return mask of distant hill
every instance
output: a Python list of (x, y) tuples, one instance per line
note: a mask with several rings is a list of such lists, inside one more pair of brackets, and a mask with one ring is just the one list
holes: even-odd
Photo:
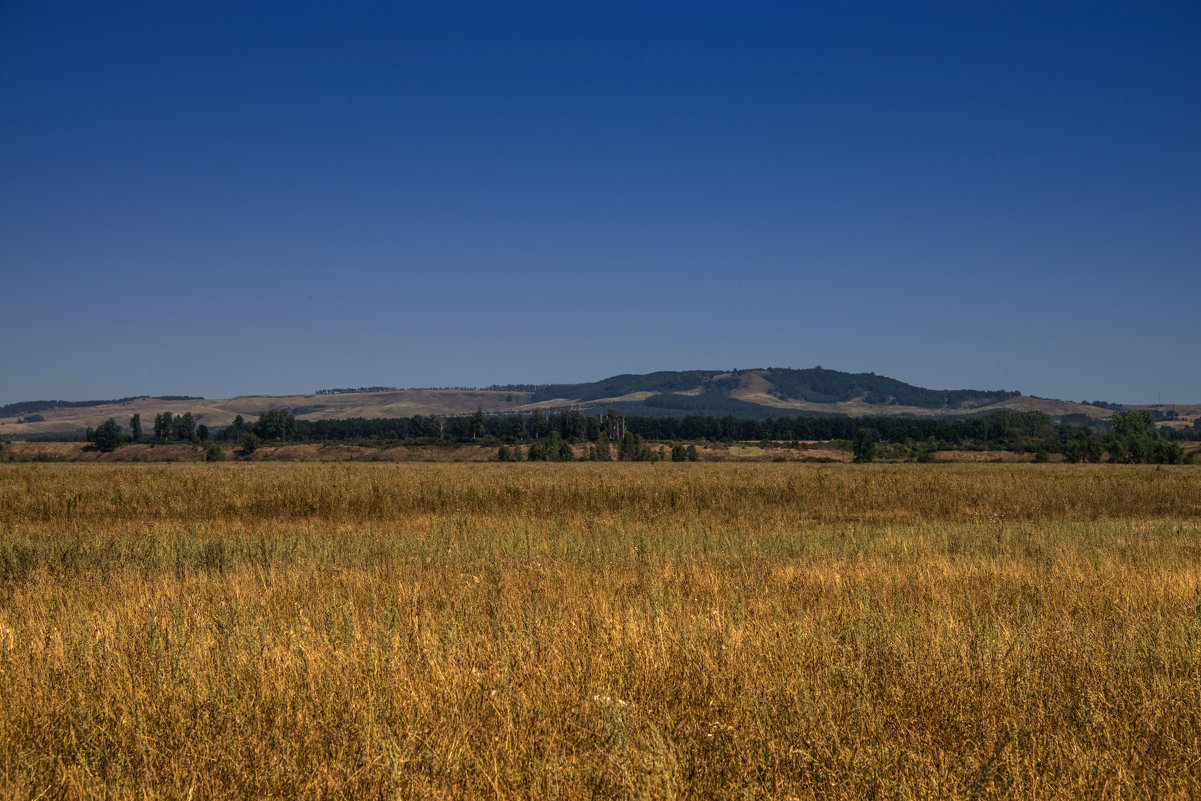
[(834, 404), (858, 401), (877, 406), (907, 406), (925, 409), (964, 409), (1001, 402), (1021, 395), (1017, 391), (930, 390), (871, 373), (853, 374), (818, 367), (809, 369), (774, 368), (728, 372), (709, 371), (659, 372), (642, 375), (622, 375), (587, 384), (547, 385), (533, 393), (533, 403), (562, 398), (584, 403), (645, 393), (657, 396), (673, 394), (712, 399), (741, 397), (750, 394), (764, 393), (779, 400), (821, 404)]
[[(467, 414), (480, 410), (490, 414), (573, 408), (591, 413), (616, 408), (628, 415), (702, 415), (759, 418), (802, 415), (897, 416), (967, 415), (999, 410), (1040, 411), (1055, 417), (1078, 414), (1082, 420), (1108, 418), (1113, 410), (1090, 404), (1025, 396), (1011, 390), (927, 389), (873, 373), (849, 373), (817, 367), (808, 369), (773, 368), (730, 371), (694, 370), (620, 375), (589, 383), (540, 385), (510, 384), (479, 389), (459, 388), (396, 390), (390, 387), (341, 388), (302, 395), (263, 395), (218, 399), (173, 396), (124, 398), (112, 401), (32, 401), (0, 407), (0, 436), (23, 436), (74, 431), (99, 425), (111, 417), (126, 426), (133, 413), (141, 414), (143, 425), (149, 428), (155, 414), (191, 412), (199, 422), (212, 427), (228, 425), (238, 414), (249, 420), (270, 409), (287, 409), (301, 419), (366, 418)], [(1183, 425), (1201, 413), (1201, 407), (1175, 406)]]
[(204, 400), (197, 396), (173, 396), (133, 396), (119, 399), (107, 400), (66, 401), (60, 400), (38, 400), (21, 402), (0, 406), (0, 418), (14, 416), (35, 414), (51, 409), (60, 408), (80, 408), (126, 404), (136, 400), (163, 400), (167, 401), (182, 400)]

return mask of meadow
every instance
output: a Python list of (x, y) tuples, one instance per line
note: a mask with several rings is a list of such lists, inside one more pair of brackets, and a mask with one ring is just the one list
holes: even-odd
[(944, 465), (744, 464), (0, 463), (0, 796), (11, 798), (1131, 798), (1201, 797), (1201, 467), (995, 464)]

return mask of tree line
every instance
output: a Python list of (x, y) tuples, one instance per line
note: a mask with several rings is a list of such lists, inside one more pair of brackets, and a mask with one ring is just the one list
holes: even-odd
[(962, 447), (1032, 453), (1039, 459), (1056, 452), (1071, 462), (1177, 463), (1183, 460), (1182, 441), (1201, 439), (1201, 425), (1188, 429), (1155, 428), (1153, 414), (1142, 409), (1115, 413), (1109, 430), (1098, 431), (1089, 426), (1057, 423), (1045, 413), (1000, 411), (978, 416), (952, 419), (815, 417), (753, 419), (692, 415), (679, 418), (625, 415), (613, 408), (602, 414), (588, 414), (575, 410), (533, 414), (429, 416), (300, 420), (288, 409), (266, 410), (250, 423), (239, 414), (231, 425), (213, 428), (198, 423), (190, 412), (179, 415), (164, 412), (155, 416), (150, 432), (144, 431), (140, 415), (131, 416), (127, 432), (113, 420), (87, 432), (87, 438), (101, 450), (111, 450), (125, 442), (239, 442), (239, 453), (252, 453), (262, 442), (333, 442), (425, 444), (482, 444), (498, 448), (498, 459), (558, 460), (574, 453), (573, 445), (586, 444), (585, 457), (600, 460), (689, 459), (688, 445), (681, 445), (684, 454), (652, 448), (647, 441), (676, 443), (762, 441), (798, 443), (804, 441), (837, 442), (851, 450), (859, 462), (883, 456), (925, 458), (938, 449)]
[(102, 452), (111, 452), (122, 444), (147, 442), (161, 444), (177, 442), (206, 445), (206, 458), (213, 460), (224, 458), (224, 452), (213, 439), (211, 430), (206, 424), (198, 424), (190, 411), (176, 416), (169, 412), (163, 412), (155, 416), (150, 434), (144, 430), (140, 414), (133, 414), (129, 421), (128, 433), (112, 418), (95, 428), (86, 428), (85, 439)]

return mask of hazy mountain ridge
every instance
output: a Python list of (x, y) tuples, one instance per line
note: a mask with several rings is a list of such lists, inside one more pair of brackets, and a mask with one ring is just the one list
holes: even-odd
[(817, 367), (807, 369), (773, 368), (723, 371), (711, 370), (661, 371), (645, 374), (622, 374), (594, 382), (543, 385), (509, 384), (529, 388), (529, 392), (510, 389), (415, 389), (390, 391), (387, 387), (369, 387), (369, 392), (338, 391), (296, 395), (259, 395), (207, 400), (183, 396), (141, 396), (110, 401), (33, 401), (0, 406), (0, 436), (21, 436), (70, 431), (98, 425), (111, 417), (124, 426), (136, 412), (147, 426), (159, 412), (189, 413), (210, 427), (228, 425), (238, 414), (249, 420), (270, 409), (286, 409), (302, 419), (367, 418), (468, 414), (478, 410), (491, 414), (574, 408), (592, 413), (615, 407), (627, 415), (701, 415), (755, 418), (809, 415), (890, 416), (967, 415), (999, 410), (1042, 411), (1053, 416), (1082, 415), (1092, 418), (1109, 417), (1111, 410), (1088, 404), (1026, 396), (1012, 390), (932, 390), (873, 373), (849, 373)]
[(849, 373), (817, 367), (808, 369), (774, 368), (731, 371), (727, 372), (711, 371), (659, 372), (643, 375), (622, 375), (587, 384), (545, 386), (533, 394), (535, 402), (557, 398), (572, 398), (584, 402), (604, 398), (618, 397), (636, 392), (675, 393), (700, 390), (699, 395), (736, 395), (738, 390), (747, 388), (745, 378), (757, 376), (771, 384), (770, 394), (783, 400), (794, 400), (815, 403), (838, 403), (861, 399), (870, 404), (915, 406), (921, 408), (962, 408), (968, 404), (983, 405), (1019, 396), (1021, 392), (1000, 390), (931, 390), (872, 373)]
[(0, 418), (15, 416), (35, 414), (48, 410), (58, 408), (80, 408), (127, 404), (132, 401), (141, 400), (185, 401), (192, 400), (205, 400), (199, 396), (172, 395), (160, 396), (144, 396), (131, 396), (118, 399), (102, 400), (69, 401), (61, 400), (40, 400), (19, 402), (0, 406)]

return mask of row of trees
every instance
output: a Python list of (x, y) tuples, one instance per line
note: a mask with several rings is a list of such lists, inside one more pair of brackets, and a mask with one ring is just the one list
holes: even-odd
[[(127, 441), (181, 442), (238, 441), (244, 453), (252, 452), (259, 442), (321, 441), (398, 442), (437, 444), (529, 445), (523, 458), (536, 460), (562, 458), (573, 444), (589, 443), (588, 458), (613, 459), (634, 460), (658, 457), (645, 441), (838, 441), (851, 448), (858, 462), (875, 459), (886, 446), (909, 447), (918, 457), (940, 448), (965, 447), (1063, 455), (1069, 461), (1153, 462), (1172, 463), (1183, 459), (1180, 443), (1189, 433), (1155, 428), (1153, 415), (1144, 410), (1115, 413), (1110, 431), (1097, 431), (1085, 425), (1062, 425), (1040, 412), (997, 412), (977, 417), (950, 419), (807, 417), (755, 420), (693, 416), (681, 418), (627, 417), (612, 409), (603, 414), (587, 415), (578, 410), (514, 415), (418, 416), (406, 418), (299, 420), (287, 409), (266, 410), (250, 424), (238, 415), (232, 425), (211, 431), (190, 413), (155, 415), (151, 437), (144, 435), (140, 415), (131, 417), (128, 436), (111, 420), (86, 436), (104, 451)], [(1193, 429), (1193, 438), (1201, 436), (1201, 429)]]
[[(214, 433), (214, 437), (236, 440), (247, 430), (269, 441), (432, 440), (454, 443), (468, 443), (494, 440), (511, 444), (556, 436), (571, 443), (596, 442), (603, 435), (616, 444), (628, 430), (648, 440), (723, 441), (806, 441), (855, 440), (861, 427), (870, 430), (881, 444), (935, 440), (941, 445), (954, 446), (968, 443), (991, 449), (1013, 449), (1033, 452), (1042, 446), (1059, 453), (1070, 440), (1092, 436), (1102, 440), (1108, 435), (1081, 425), (1060, 425), (1042, 412), (997, 412), (968, 418), (890, 418), (808, 417), (756, 419), (694, 415), (679, 418), (623, 415), (612, 409), (603, 414), (587, 415), (580, 411), (507, 415), (419, 416), (400, 418), (356, 418), (310, 421), (297, 419), (289, 410), (265, 410), (251, 425), (238, 418), (232, 426)], [(1145, 411), (1138, 411), (1138, 419), (1147, 423), (1147, 435), (1172, 441), (1197, 438), (1199, 431), (1154, 430)]]
[[(210, 430), (205, 424), (197, 424), (193, 415), (189, 412), (179, 415), (173, 415), (168, 411), (155, 416), (153, 427), (153, 440), (160, 442), (178, 441), (201, 442), (210, 440)], [(143, 437), (140, 415), (135, 414), (130, 421), (131, 436), (136, 441), (141, 441)]]
[(151, 436), (147, 437), (144, 430), (140, 414), (134, 414), (129, 421), (128, 434), (111, 418), (96, 428), (87, 428), (85, 438), (103, 452), (115, 450), (120, 444), (131, 442), (154, 442), (158, 443), (175, 442), (203, 443), (211, 439), (211, 432), (208, 426), (196, 423), (194, 416), (190, 411), (180, 415), (164, 412), (155, 416)]
[(576, 409), (550, 414), (486, 416), (479, 412), (469, 416), (299, 421), (287, 410), (270, 410), (249, 426), (240, 419), (217, 436), (232, 439), (244, 438), (247, 432), (264, 441), (380, 440), (437, 443), (484, 443), (509, 446), (509, 452), (498, 451), (498, 459), (522, 459), (511, 446), (528, 442), (524, 458), (532, 460), (566, 459), (571, 444), (590, 443), (587, 459), (611, 460), (614, 445), (620, 460), (649, 460), (659, 457), (644, 441), (747, 441), (841, 441), (850, 446), (857, 462), (876, 459), (884, 445), (905, 445), (920, 458), (930, 457), (937, 448), (966, 446), (1043, 454), (1062, 453), (1068, 461), (1103, 461), (1173, 463), (1183, 460), (1183, 448), (1154, 428), (1152, 416), (1145, 411), (1116, 413), (1112, 433), (1100, 434), (1085, 426), (1060, 425), (1041, 412), (998, 412), (978, 417), (949, 420), (878, 418), (868, 424), (851, 418), (809, 417), (756, 420), (694, 416), (679, 419), (652, 417), (625, 417), (615, 410), (589, 417)]

